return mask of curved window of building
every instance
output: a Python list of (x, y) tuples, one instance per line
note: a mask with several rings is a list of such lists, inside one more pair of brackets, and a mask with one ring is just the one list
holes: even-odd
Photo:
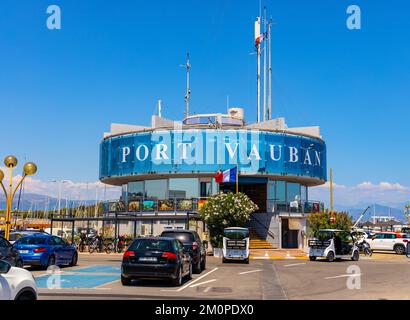
[(276, 181), (276, 194), (275, 201), (282, 202), (286, 202), (286, 182), (284, 181)]
[(301, 185), (301, 201), (303, 202), (307, 202), (308, 200), (308, 188), (305, 186)]
[(301, 199), (301, 197), (300, 184), (296, 183), (292, 183), (288, 182), (287, 185), (287, 201), (289, 202), (298, 201), (298, 203)]
[(129, 182), (128, 185), (128, 199), (142, 198), (144, 195), (144, 182), (142, 181), (136, 181), (132, 182)]
[(170, 178), (169, 181), (169, 199), (190, 199), (199, 197), (199, 190), (198, 179), (194, 178)]
[(161, 179), (157, 180), (146, 180), (145, 183), (145, 198), (150, 199), (155, 199), (164, 200), (168, 198), (167, 193), (168, 195), (168, 190), (167, 185), (168, 180), (166, 179)]

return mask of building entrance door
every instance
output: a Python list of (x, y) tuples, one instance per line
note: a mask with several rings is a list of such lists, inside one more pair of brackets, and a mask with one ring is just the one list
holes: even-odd
[[(239, 191), (247, 195), (259, 208), (256, 212), (266, 212), (267, 208), (266, 206), (267, 196), (267, 184), (264, 180), (262, 183), (248, 182), (244, 182), (240, 178), (238, 187)], [(236, 183), (224, 183), (220, 185), (220, 191), (227, 192), (231, 192), (235, 193), (236, 189)]]
[(283, 218), (281, 220), (282, 229), (281, 227), (282, 237), (282, 248), (298, 248), (298, 234), (299, 230), (290, 230), (289, 227), (289, 219)]

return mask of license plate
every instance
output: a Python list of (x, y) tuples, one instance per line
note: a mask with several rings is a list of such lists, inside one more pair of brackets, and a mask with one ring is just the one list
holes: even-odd
[(242, 252), (238, 250), (235, 250), (231, 252), (230, 255), (230, 256), (237, 257), (242, 256)]
[(141, 257), (140, 256), (139, 261), (144, 262), (156, 262), (157, 260), (157, 258), (155, 257)]
[(19, 250), (20, 253), (25, 254), (29, 252), (29, 250)]

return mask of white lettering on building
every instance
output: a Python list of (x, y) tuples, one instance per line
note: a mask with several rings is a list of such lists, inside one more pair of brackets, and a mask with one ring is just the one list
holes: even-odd
[(289, 162), (295, 163), (293, 162), (298, 162), (299, 159), (298, 154), (298, 149), (294, 147), (289, 147)]
[[(270, 156), (273, 161), (279, 161), (281, 159), (282, 155), (282, 146), (280, 145), (270, 145)], [(277, 157), (275, 157), (275, 147), (278, 147), (279, 151), (279, 156)]]
[(130, 153), (130, 148), (128, 147), (123, 147), (122, 150), (122, 161), (120, 162), (124, 163), (127, 162), (126, 158)]

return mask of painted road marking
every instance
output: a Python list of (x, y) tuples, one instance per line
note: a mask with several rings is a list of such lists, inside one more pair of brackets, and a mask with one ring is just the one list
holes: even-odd
[(160, 291), (166, 291), (179, 292), (185, 289), (195, 283), (202, 279), (208, 275), (219, 269), (217, 267), (215, 268), (203, 275), (199, 277), (193, 281), (189, 282), (185, 285), (178, 289), (163, 289)]
[(285, 267), (289, 267), (302, 265), (306, 265), (306, 263), (295, 263), (293, 264), (289, 264), (283, 266)]
[(251, 259), (256, 260), (268, 260), (271, 258), (267, 257), (251, 257)]
[(75, 288), (82, 289), (95, 289), (107, 284), (118, 281), (120, 277), (120, 269), (121, 268), (109, 265), (96, 265), (83, 268), (63, 269), (58, 270), (56, 273), (50, 273), (46, 272), (42, 274), (35, 276), (35, 278), (38, 288), (48, 289), (48, 279), (53, 280), (60, 281), (61, 289), (71, 289)]
[(212, 288), (210, 287), (208, 287), (202, 292), (206, 293)]
[(262, 269), (259, 269), (255, 270), (247, 271), (239, 273), (239, 275), (242, 275), (252, 273), (264, 271)]
[(341, 275), (330, 277), (326, 277), (323, 279), (335, 279), (337, 278), (352, 277), (364, 275), (361, 273), (357, 274), (353, 273), (351, 274), (347, 274)]
[(212, 282), (215, 282), (216, 280), (217, 279), (213, 279), (199, 283), (196, 283), (196, 284), (189, 286), (192, 288), (196, 287), (200, 285)]

